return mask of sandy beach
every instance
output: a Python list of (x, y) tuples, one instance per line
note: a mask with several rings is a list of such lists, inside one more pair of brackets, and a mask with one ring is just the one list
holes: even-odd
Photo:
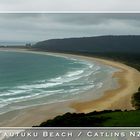
[[(40, 124), (42, 122), (55, 117), (55, 116), (66, 113), (67, 112), (86, 112), (84, 113), (90, 112), (96, 110), (98, 111), (108, 109), (114, 110), (115, 109), (119, 109), (126, 110), (124, 109), (130, 110), (134, 109), (132, 106), (131, 102), (131, 98), (132, 96), (137, 90), (140, 85), (140, 72), (133, 68), (118, 62), (96, 58), (77, 55), (63, 54), (60, 54), (68, 57), (76, 58), (91, 61), (96, 61), (99, 63), (111, 66), (120, 69), (120, 71), (116, 72), (113, 74), (113, 78), (117, 78), (119, 85), (119, 87), (115, 89), (109, 89), (105, 91), (104, 92), (103, 96), (98, 99), (91, 98), (87, 102), (87, 98), (84, 102), (84, 100), (72, 100), (64, 102), (55, 103), (37, 106), (36, 107), (32, 107), (25, 109), (14, 111), (1, 115), (0, 116), (0, 126), (8, 126), (12, 127), (17, 126), (31, 126)], [(46, 53), (44, 52), (31, 52), (34, 53)], [(25, 51), (27, 52), (29, 51), (23, 50), (19, 50), (19, 52)], [(61, 55), (59, 54), (59, 53), (55, 53), (55, 55)], [(89, 94), (92, 94), (92, 90), (91, 93)]]

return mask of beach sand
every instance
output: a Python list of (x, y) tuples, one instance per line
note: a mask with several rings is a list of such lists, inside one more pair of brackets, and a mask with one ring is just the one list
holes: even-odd
[[(77, 55), (55, 53), (55, 55), (64, 55), (68, 57), (77, 58), (90, 61), (96, 61), (103, 64), (118, 68), (121, 71), (118, 71), (113, 74), (113, 78), (117, 78), (118, 79), (119, 87), (115, 89), (109, 89), (105, 91), (104, 92), (103, 96), (97, 99), (94, 98), (94, 97), (87, 100), (86, 95), (85, 96), (85, 101), (84, 99), (80, 100), (73, 100), (56, 103), (49, 104), (32, 107), (20, 110), (13, 111), (2, 115), (0, 115), (0, 126), (5, 126), (12, 127), (16, 126), (20, 127), (25, 126), (29, 126), (38, 125), (42, 122), (46, 121), (46, 120), (54, 118), (55, 116), (63, 114), (67, 112), (84, 112), (86, 113), (97, 110), (98, 111), (110, 109), (113, 110), (117, 109), (126, 110), (124, 109), (130, 110), (134, 109), (132, 106), (131, 102), (131, 98), (133, 94), (137, 91), (139, 86), (140, 86), (140, 72), (133, 68), (121, 63), (109, 60), (107, 60), (96, 58)], [(46, 52), (31, 52), (34, 53), (40, 53), (44, 54)], [(26, 50), (22, 50), (20, 51), (24, 51), (28, 52)], [(90, 91), (91, 93), (90, 94), (92, 95), (92, 91)]]
[(123, 71), (117, 72), (115, 72), (113, 76), (114, 77), (118, 79), (118, 84), (119, 82), (120, 87), (116, 89), (110, 90), (105, 91), (103, 96), (100, 98), (94, 101), (90, 101), (82, 103), (74, 103), (70, 106), (74, 108), (75, 108), (77, 112), (83, 112), (87, 113), (93, 111), (93, 109), (99, 111), (107, 109), (113, 110), (117, 109), (126, 110), (133, 110), (134, 108), (132, 107), (131, 100), (132, 95), (137, 91), (140, 85), (140, 72), (133, 68), (118, 62), (111, 61), (98, 59), (99, 58), (92, 58), (96, 60), (111, 66), (116, 67), (122, 70)]

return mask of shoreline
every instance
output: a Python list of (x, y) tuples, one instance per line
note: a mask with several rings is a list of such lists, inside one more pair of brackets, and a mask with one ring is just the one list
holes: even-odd
[[(95, 110), (99, 111), (107, 109), (113, 110), (116, 109), (126, 110), (124, 109), (130, 110), (134, 109), (132, 106), (131, 101), (131, 97), (137, 90), (140, 85), (139, 86), (140, 80), (140, 72), (133, 68), (121, 63), (110, 60), (106, 60), (98, 58), (84, 56), (68, 54), (58, 53), (50, 53), (53, 54), (60, 55), (73, 58), (78, 58), (78, 59), (97, 62), (102, 64), (111, 66), (121, 70), (122, 71), (118, 71), (113, 74), (113, 78), (117, 78), (117, 79), (119, 86), (118, 88), (105, 90), (103, 96), (97, 99), (92, 99), (87, 101), (85, 100), (80, 100), (82, 101), (77, 100), (62, 102), (36, 106), (11, 112), (8, 113), (13, 113), (13, 116), (12, 116), (9, 121), (9, 117), (5, 118), (4, 117), (7, 113), (1, 116), (0, 119), (4, 119), (2, 123), (0, 123), (0, 126), (30, 126), (37, 125), (48, 119), (51, 119), (56, 116), (59, 115), (63, 114), (67, 112), (82, 112), (87, 113)], [(49, 52), (41, 52), (25, 50), (19, 50), (19, 52), (26, 52), (30, 53), (32, 52), (38, 54), (46, 54)]]

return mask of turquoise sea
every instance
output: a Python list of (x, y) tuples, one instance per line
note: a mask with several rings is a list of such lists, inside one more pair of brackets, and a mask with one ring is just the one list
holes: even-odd
[(78, 98), (82, 94), (91, 89), (97, 90), (101, 88), (106, 83), (106, 79), (117, 70), (115, 68), (100, 64), (78, 59), (62, 56), (46, 55), (30, 53), (20, 52), (12, 52), (0, 51), (0, 114), (2, 114), (14, 110), (38, 105), (45, 104)]

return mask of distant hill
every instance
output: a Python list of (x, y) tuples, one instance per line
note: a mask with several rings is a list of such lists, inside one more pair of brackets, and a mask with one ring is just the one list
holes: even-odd
[(55, 39), (54, 39), (42, 41), (35, 44), (33, 47), (36, 49), (49, 51), (66, 52), (80, 52), (85, 53), (83, 52), (90, 53), (106, 53), (110, 52), (121, 53), (140, 53), (140, 35), (122, 35), (120, 36), (102, 36), (92, 37), (74, 38)]

